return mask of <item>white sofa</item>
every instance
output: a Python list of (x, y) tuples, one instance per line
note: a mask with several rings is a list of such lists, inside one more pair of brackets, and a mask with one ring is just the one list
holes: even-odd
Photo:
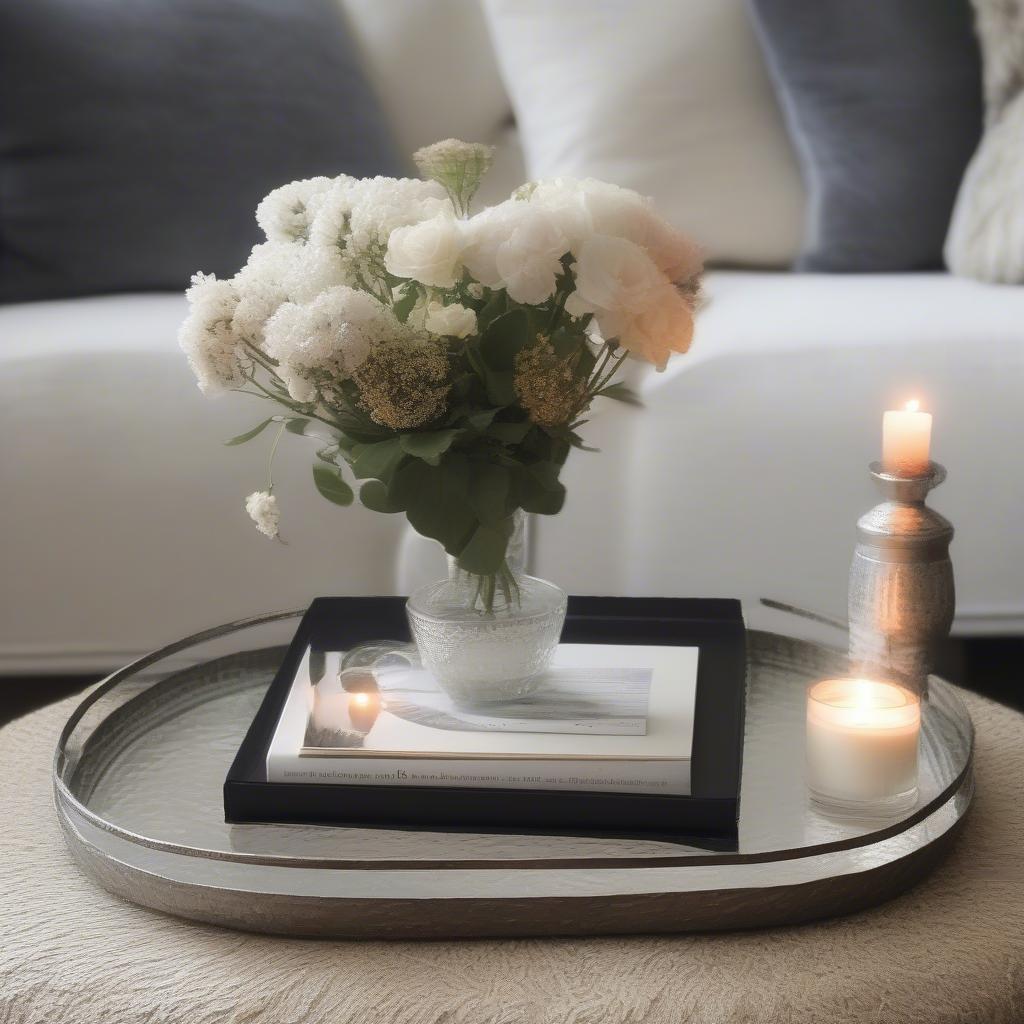
[[(957, 525), (958, 632), (1006, 633), (1024, 630), (1024, 460), (1024, 289), (977, 284), (943, 275), (815, 276), (722, 270), (711, 273), (694, 351), (661, 374), (633, 372), (647, 409), (604, 408), (587, 429), (603, 454), (573, 453), (565, 473), (570, 497), (560, 517), (534, 520), (533, 568), (577, 593), (772, 597), (842, 619), (855, 518), (875, 500), (865, 466), (879, 452), (881, 411), (915, 394), (935, 413), (934, 454), (951, 472), (933, 503)], [(291, 435), (276, 472), (286, 545), (258, 537), (241, 508), (244, 495), (264, 483), (265, 444), (224, 449), (219, 443), (262, 418), (258, 401), (240, 396), (203, 400), (175, 342), (186, 304), (177, 294), (111, 296), (0, 307), (0, 482), (4, 568), (0, 594), (0, 673), (99, 670), (197, 629), (267, 610), (302, 606), (319, 593), (400, 593), (441, 571), (441, 556), (396, 518), (334, 508), (316, 495), (311, 481), (309, 442)], [(500, 195), (525, 176), (507, 99), (486, 48), (486, 24), (474, 4), (452, 0), (391, 4), (346, 0), (400, 139), (408, 149), (446, 135), (495, 140), (500, 150), (490, 195)], [(431, 67), (416, 58), (430, 24), (434, 42)], [(446, 35), (433, 23), (446, 10), (462, 35)], [(439, 53), (448, 73), (437, 76)]]

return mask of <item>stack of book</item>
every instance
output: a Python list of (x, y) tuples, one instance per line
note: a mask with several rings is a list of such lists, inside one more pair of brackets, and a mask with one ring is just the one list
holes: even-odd
[[(583, 599), (571, 604), (564, 642), (532, 695), (507, 704), (468, 709), (455, 705), (414, 657), (388, 656), (370, 668), (344, 668), (344, 651), (353, 641), (402, 635), (401, 622), (384, 599), (341, 599), (313, 604), (225, 782), (225, 810), (229, 821), (305, 821), (348, 824), (466, 826), (721, 833), (735, 829), (739, 786), (745, 665), (742, 618), (734, 601)], [(371, 638), (373, 618), (382, 618)]]

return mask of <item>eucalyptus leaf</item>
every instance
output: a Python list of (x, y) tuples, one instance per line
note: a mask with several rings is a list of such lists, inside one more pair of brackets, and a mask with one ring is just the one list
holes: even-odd
[(638, 407), (642, 407), (643, 403), (639, 396), (625, 384), (620, 382), (609, 385), (597, 392), (598, 395), (616, 400), (622, 403)]
[(400, 322), (405, 323), (413, 309), (419, 296), (419, 289), (411, 282), (406, 285), (401, 298), (393, 304), (393, 309), (396, 316)]
[(392, 502), (386, 485), (379, 480), (372, 479), (365, 482), (360, 488), (359, 495), (361, 504), (372, 511), (388, 514), (392, 514), (404, 511), (401, 507)]
[(517, 423), (510, 423), (506, 422), (494, 423), (489, 427), (486, 433), (500, 440), (503, 444), (514, 445), (521, 443), (533, 428), (533, 424), (529, 420)]
[(508, 468), (491, 463), (473, 464), (470, 480), (470, 500), (474, 510), (481, 523), (492, 524), (503, 522), (509, 518), (508, 500), (511, 483), (511, 475)]
[(470, 414), (465, 417), (467, 424), (475, 430), (482, 432), (486, 431), (493, 421), (495, 416), (500, 410), (497, 408), (483, 410)]
[(340, 471), (336, 468), (317, 463), (313, 465), (313, 476), (316, 487), (320, 494), (328, 500), (340, 506), (347, 506), (353, 503), (354, 497), (353, 489), (342, 479)]
[(271, 423), (275, 421), (276, 417), (272, 417), (266, 419), (250, 430), (242, 434), (236, 436), (224, 442), (225, 446), (233, 446), (242, 444), (256, 437)]
[(433, 466), (437, 466), (442, 456), (449, 448), (460, 432), (457, 428), (425, 432), (401, 434), (399, 438), (401, 448), (406, 454), (421, 459)]
[(288, 419), (285, 426), (287, 431), (293, 434), (304, 435), (306, 427), (311, 421), (307, 419), (294, 417)]
[(440, 541), (448, 553), (457, 555), (472, 536), (478, 522), (468, 500), (469, 468), (465, 458), (455, 455), (435, 467), (417, 459), (407, 461), (397, 471), (389, 489), (389, 500), (404, 509), (410, 524), (419, 534)]
[(369, 444), (358, 444), (353, 446), (349, 454), (350, 462), (353, 472), (358, 479), (376, 478), (388, 482), (402, 460), (405, 456), (400, 437), (393, 437), (389, 439)]
[(515, 356), (531, 342), (528, 315), (522, 310), (516, 309), (497, 317), (487, 328), (480, 338), (480, 352), (489, 369), (497, 371), (511, 371), (514, 366)]
[(468, 542), (459, 554), (458, 559), (459, 567), (468, 572), (480, 575), (492, 575), (500, 570), (505, 560), (511, 530), (506, 520), (495, 524), (480, 523)]

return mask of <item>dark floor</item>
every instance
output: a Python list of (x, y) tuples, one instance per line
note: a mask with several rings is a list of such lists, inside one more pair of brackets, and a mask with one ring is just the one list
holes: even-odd
[[(942, 676), (1009, 706), (1024, 710), (1024, 637), (985, 637), (981, 638), (960, 638), (949, 641), (941, 655), (936, 670)], [(64, 698), (84, 689), (99, 677), (85, 676), (33, 677), (0, 677), (0, 726), (37, 708)]]

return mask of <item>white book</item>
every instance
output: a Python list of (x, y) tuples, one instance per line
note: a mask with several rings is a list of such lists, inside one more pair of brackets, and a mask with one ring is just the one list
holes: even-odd
[(310, 675), (310, 651), (305, 654), (281, 714), (267, 753), (267, 781), (382, 786), (442, 786), (689, 795), (698, 647), (562, 644), (536, 692), (524, 700), (471, 713), (454, 706), (427, 671), (417, 666), (384, 668), (375, 672), (375, 694), (345, 692), (340, 681), (341, 652), (328, 652), (323, 657), (323, 676), (316, 680)]

